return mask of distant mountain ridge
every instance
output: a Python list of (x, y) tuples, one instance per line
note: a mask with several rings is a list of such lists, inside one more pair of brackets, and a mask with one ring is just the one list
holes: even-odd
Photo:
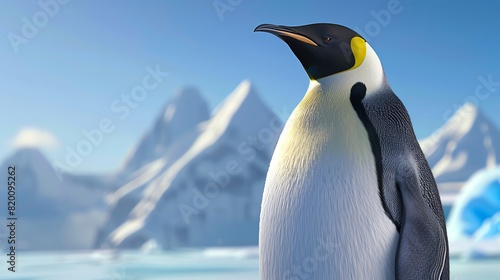
[(432, 170), (438, 184), (449, 183), (464, 183), (474, 173), (479, 170), (485, 168), (491, 168), (500, 163), (500, 130), (480, 111), (478, 107), (471, 103), (466, 103), (439, 129), (430, 136), (420, 141), (422, 149), (427, 158)]
[[(1, 166), (1, 170), (7, 170), (7, 166), (14, 166), (16, 170), (16, 217), (18, 217), (19, 225), (17, 232), (16, 248), (24, 250), (52, 250), (75, 249), (90, 249), (95, 239), (95, 231), (102, 226), (107, 208), (104, 198), (104, 189), (91, 188), (72, 179), (71, 175), (63, 174), (57, 174), (51, 165), (38, 149), (30, 148), (23, 148), (18, 150), (5, 160)], [(1, 182), (7, 182), (7, 172), (0, 172), (0, 178)], [(7, 211), (1, 211), (0, 216), (6, 215)]]
[(207, 103), (201, 96), (198, 90), (192, 87), (186, 87), (176, 92), (172, 100), (168, 102), (156, 120), (152, 129), (145, 134), (140, 141), (137, 146), (133, 147), (126, 159), (124, 165), (125, 169), (135, 171), (154, 160), (165, 156), (165, 154), (172, 150), (169, 146), (177, 140), (185, 136), (185, 134), (191, 131), (200, 123), (208, 119), (210, 115)]
[(153, 161), (137, 172), (137, 179), (130, 181), (111, 195), (114, 206), (108, 222), (99, 235), (96, 246), (110, 248), (138, 248), (152, 241), (162, 248), (170, 248), (190, 246), (218, 246), (253, 245), (257, 243), (260, 206), (265, 177), (274, 146), (281, 131), (282, 123), (276, 115), (261, 101), (250, 82), (244, 80), (225, 100), (208, 120), (198, 125), (196, 129), (188, 134), (193, 136), (175, 161), (166, 166), (163, 158)]

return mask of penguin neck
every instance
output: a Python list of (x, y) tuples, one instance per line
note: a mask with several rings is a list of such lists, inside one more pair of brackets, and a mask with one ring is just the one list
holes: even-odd
[(348, 98), (353, 85), (359, 82), (364, 83), (367, 89), (367, 97), (380, 91), (380, 89), (386, 85), (386, 81), (384, 71), (380, 60), (375, 52), (367, 42), (366, 45), (366, 55), (362, 64), (356, 68), (344, 71), (316, 80), (311, 80), (309, 85), (308, 92), (312, 91), (315, 88), (320, 87), (321, 89), (314, 90), (330, 94), (341, 95)]
[[(328, 150), (342, 153), (349, 150), (357, 151), (362, 146), (367, 146), (360, 139), (367, 137), (367, 133), (352, 105), (350, 98), (351, 87), (360, 81), (367, 86), (367, 98), (371, 95), (381, 94), (387, 85), (383, 69), (379, 59), (371, 47), (367, 46), (367, 54), (365, 60), (359, 67), (320, 79), (311, 81), (308, 91), (295, 110), (289, 121), (290, 133), (295, 137), (307, 139), (306, 142), (315, 144), (308, 147), (319, 153), (324, 152), (324, 148), (329, 147)], [(303, 152), (311, 153), (314, 151), (310, 150)]]

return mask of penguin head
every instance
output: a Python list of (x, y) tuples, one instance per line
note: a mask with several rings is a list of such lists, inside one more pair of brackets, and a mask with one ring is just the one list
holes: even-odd
[(300, 61), (311, 80), (316, 80), (339, 73), (355, 69), (363, 63), (366, 57), (368, 44), (364, 38), (354, 31), (341, 25), (333, 24), (320, 23), (301, 26), (290, 27), (286, 26), (266, 24), (259, 25), (254, 31), (268, 32), (277, 36), (287, 43), (296, 56)]

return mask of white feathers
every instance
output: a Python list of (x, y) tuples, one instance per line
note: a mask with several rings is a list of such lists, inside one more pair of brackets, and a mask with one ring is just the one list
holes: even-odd
[[(358, 77), (369, 88), (382, 85), (384, 73), (367, 76), (364, 72), (378, 72), (368, 68), (380, 65), (376, 56), (367, 55), (366, 65), (362, 65), (351, 72), (345, 72), (316, 81), (312, 81), (309, 90), (288, 121), (276, 147), (266, 181), (261, 212), (260, 237), (261, 279), (393, 279), (395, 274), (395, 255), (398, 237), (396, 229), (384, 212), (379, 195), (374, 159), (367, 132), (350, 103), (349, 96), (350, 88)], [(341, 74), (344, 80), (338, 80)]]

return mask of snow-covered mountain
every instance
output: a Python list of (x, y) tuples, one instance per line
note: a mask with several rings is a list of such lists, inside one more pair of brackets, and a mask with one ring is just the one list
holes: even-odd
[(186, 136), (186, 134), (191, 133), (198, 124), (208, 119), (210, 115), (206, 101), (201, 96), (197, 89), (192, 87), (188, 87), (177, 91), (172, 100), (168, 102), (157, 118), (151, 130), (144, 135), (136, 147), (134, 147), (128, 155), (124, 167), (125, 171), (135, 171), (156, 159), (163, 157), (165, 158), (166, 154), (172, 153), (177, 149), (172, 149), (171, 145)]
[(460, 108), (443, 126), (430, 136), (420, 142), (423, 151), (427, 158), (437, 182), (442, 190), (447, 185), (453, 185), (453, 183), (463, 184), (475, 172), (484, 168), (493, 167), (497, 164), (500, 164), (500, 131), (474, 104), (468, 103)]
[[(80, 184), (82, 180), (75, 180), (75, 175), (58, 174), (38, 149), (31, 148), (23, 148), (18, 150), (4, 161), (1, 167), (0, 181), (7, 182), (7, 166), (14, 166), (16, 171), (16, 210), (15, 214), (18, 219), (17, 236), (16, 244), (18, 249), (42, 250), (87, 249), (92, 248), (97, 229), (102, 226), (107, 208), (103, 198), (105, 189)], [(7, 210), (0, 212), (0, 216), (5, 217)]]
[(99, 231), (96, 240), (97, 247), (103, 243), (109, 234), (128, 219), (128, 215), (141, 199), (145, 188), (153, 181), (159, 178), (173, 164), (187, 152), (202, 132), (202, 123), (210, 117), (206, 102), (196, 89), (189, 87), (177, 91), (173, 99), (169, 101), (156, 119), (153, 125), (145, 134), (126, 159), (124, 166), (115, 176), (115, 182), (121, 183), (115, 191), (107, 195), (106, 199), (112, 209), (109, 214), (108, 221)]
[(282, 128), (282, 124), (278, 117), (261, 101), (250, 82), (244, 80), (226, 99), (208, 120), (185, 132), (188, 138), (174, 140), (170, 145), (179, 146), (176, 161), (169, 161), (169, 158), (161, 157), (149, 163), (134, 174), (134, 178), (109, 197), (114, 206), (108, 221), (99, 236), (97, 246), (117, 248), (136, 248), (152, 242), (163, 248), (190, 246), (241, 245), (257, 244), (260, 206), (265, 176), (274, 146)]

